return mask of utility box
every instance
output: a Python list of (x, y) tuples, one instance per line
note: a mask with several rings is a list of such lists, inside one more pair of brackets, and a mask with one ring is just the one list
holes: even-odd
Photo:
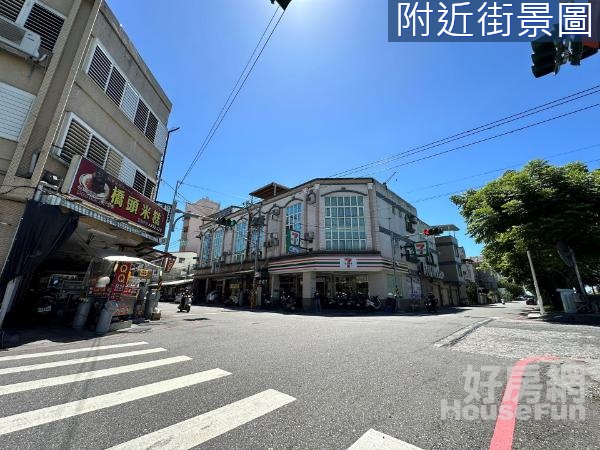
[(577, 309), (576, 302), (579, 295), (571, 289), (557, 289), (557, 291), (560, 294), (564, 310), (566, 313), (573, 314), (577, 313)]

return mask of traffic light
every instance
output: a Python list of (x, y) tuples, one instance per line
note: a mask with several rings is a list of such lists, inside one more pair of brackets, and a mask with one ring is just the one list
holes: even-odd
[(544, 36), (531, 42), (532, 52), (531, 57), (533, 64), (531, 68), (533, 75), (537, 78), (553, 73), (558, 73), (561, 64), (563, 63), (562, 58), (564, 47), (562, 41), (557, 39), (558, 34), (555, 26), (552, 35), (552, 40), (548, 41), (549, 37)]
[(235, 226), (237, 223), (237, 221), (233, 219), (230, 219), (223, 217), (216, 219), (216, 223), (219, 225), (221, 225), (227, 228), (231, 228)]
[(588, 44), (584, 42), (578, 41), (573, 41), (570, 46), (570, 61), (572, 65), (578, 66), (582, 60), (595, 54), (598, 53), (598, 49), (593, 47)]
[(270, 0), (273, 5), (275, 2), (276, 1), (283, 10), (285, 10), (288, 6), (290, 4), (291, 0)]
[(441, 234), (445, 231), (441, 228), (439, 227), (433, 227), (435, 228), (431, 228), (425, 229), (423, 230), (423, 234), (426, 236), (436, 236)]

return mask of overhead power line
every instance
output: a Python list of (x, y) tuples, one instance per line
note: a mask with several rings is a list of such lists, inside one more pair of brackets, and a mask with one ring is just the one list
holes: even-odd
[[(417, 203), (431, 200), (446, 197), (450, 195), (458, 194), (472, 189), (480, 189), (486, 185), (477, 185), (479, 186), (464, 188), (456, 191), (444, 193), (411, 201), (409, 203)], [(597, 159), (589, 160), (582, 163), (587, 164), (600, 161), (600, 158)]]
[[(401, 195), (404, 195), (419, 191), (438, 187), (454, 183), (455, 182), (462, 181), (474, 178), (515, 168), (527, 163), (529, 161), (524, 161), (512, 165), (484, 172), (450, 180), (435, 184), (421, 187), (402, 192)], [(546, 156), (540, 156), (539, 159), (551, 159), (591, 149), (600, 146), (600, 143), (592, 145), (550, 155)]]
[[(181, 180), (185, 181), (204, 152), (212, 140), (239, 94), (249, 77), (269, 42), (282, 19), (285, 12), (285, 8), (268, 35), (266, 41), (264, 38), (278, 13), (278, 6), (264, 31), (234, 86), (230, 92), (224, 104), (191, 163)], [(260, 45), (264, 39), (264, 43), (258, 52)]]
[(455, 147), (419, 158), (395, 165), (379, 171), (370, 173), (372, 175), (405, 166), (436, 157), (462, 149), (466, 148), (485, 142), (489, 141), (521, 131), (531, 128), (581, 112), (600, 106), (600, 102), (595, 104), (591, 105), (540, 121), (536, 122), (492, 136), (469, 143)]
[(563, 105), (571, 102), (579, 100), (588, 96), (600, 93), (600, 84), (592, 87), (543, 104), (509, 116), (479, 126), (424, 145), (414, 147), (402, 152), (346, 170), (336, 173), (331, 177), (341, 177), (367, 170), (373, 167), (384, 165), (396, 160), (403, 158), (459, 140), (463, 139), (467, 137), (487, 131), (507, 124)]

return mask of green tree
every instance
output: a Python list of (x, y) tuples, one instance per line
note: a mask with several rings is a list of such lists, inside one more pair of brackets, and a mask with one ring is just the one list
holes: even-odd
[(555, 288), (577, 286), (574, 275), (560, 259), (556, 250), (556, 242), (563, 241), (575, 251), (584, 283), (591, 284), (600, 284), (598, 265), (600, 261), (600, 169), (590, 171), (583, 163), (571, 163), (564, 166), (553, 166), (542, 160), (530, 161), (521, 171), (507, 171), (499, 178), (476, 190), (469, 190), (450, 199), (458, 206), (467, 224), (467, 232), (479, 243), (484, 244), (483, 255), (493, 269), (518, 284), (532, 285), (526, 252), (531, 250), (541, 289), (545, 298), (555, 293)]
[(512, 300), (524, 294), (522, 286), (512, 282), (507, 279), (500, 279), (498, 282), (498, 287), (506, 289), (508, 294), (505, 300)]

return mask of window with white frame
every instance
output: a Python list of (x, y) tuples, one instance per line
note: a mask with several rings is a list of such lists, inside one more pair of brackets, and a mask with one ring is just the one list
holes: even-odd
[(211, 258), (212, 234), (210, 232), (204, 234), (202, 249), (200, 262), (202, 266), (207, 266), (210, 264)]
[(67, 116), (63, 141), (59, 148), (59, 157), (66, 163), (70, 163), (74, 155), (78, 154), (92, 161), (99, 166), (103, 168), (110, 174), (122, 181), (150, 199), (154, 199), (156, 183), (145, 175), (132, 161), (127, 158), (98, 133), (77, 116), (71, 113)]
[(362, 196), (358, 195), (356, 196), (329, 196), (325, 197), (325, 228), (326, 250), (366, 250), (366, 234), (364, 208)]
[(302, 229), (302, 203), (297, 203), (288, 206), (285, 210), (286, 220), (285, 224), (286, 230), (301, 231)]
[(106, 94), (123, 112), (136, 127), (159, 149), (164, 151), (166, 145), (167, 127), (159, 121), (155, 113), (151, 110), (146, 101), (137, 93), (132, 84), (114, 62), (108, 53), (100, 43), (96, 42), (92, 47), (87, 73)]
[(11, 85), (0, 82), (0, 137), (6, 139), (13, 141), (18, 142), (30, 112), (31, 108), (36, 97), (28, 92), (19, 89)]
[(237, 223), (235, 227), (233, 257), (234, 262), (244, 262), (246, 254), (246, 249), (248, 226), (248, 222), (244, 220)]
[(219, 229), (214, 233), (213, 244), (213, 261), (215, 261), (222, 257), (223, 250), (224, 229)]
[(59, 36), (65, 21), (65, 16), (38, 0), (0, 0), (0, 15), (37, 34), (41, 36), (41, 47), (47, 51), (52, 52)]

